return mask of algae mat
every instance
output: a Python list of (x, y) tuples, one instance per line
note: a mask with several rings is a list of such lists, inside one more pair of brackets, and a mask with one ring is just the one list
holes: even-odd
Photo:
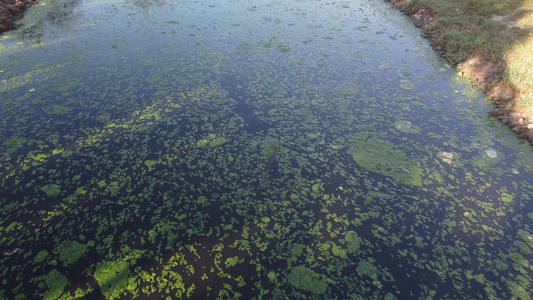
[(27, 25), (0, 37), (0, 249), (1, 299), (149, 298), (188, 299), (438, 299), (529, 299), (532, 279), (533, 215), (533, 155), (531, 149), (486, 114), (490, 108), (483, 101), (483, 96), (456, 77), (452, 69), (437, 58), (407, 18), (381, 1), (206, 1), (44, 1), (21, 21)]

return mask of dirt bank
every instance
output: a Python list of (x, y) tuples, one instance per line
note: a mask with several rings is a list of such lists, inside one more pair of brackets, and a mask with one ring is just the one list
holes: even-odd
[[(416, 26), (422, 29), (422, 36), (428, 38), (434, 50), (441, 56), (447, 59), (449, 63), (456, 67), (460, 74), (466, 76), (473, 85), (486, 93), (489, 99), (495, 105), (491, 113), (515, 132), (521, 138), (526, 138), (533, 146), (533, 109), (526, 107), (517, 108), (513, 106), (514, 101), (519, 93), (528, 92), (519, 90), (506, 80), (504, 74), (506, 67), (506, 63), (504, 59), (499, 59), (484, 53), (483, 48), (475, 54), (464, 60), (454, 61), (454, 56), (449, 54), (446, 47), (439, 42), (439, 38), (449, 29), (458, 30), (456, 26), (449, 28), (445, 26), (431, 26), (437, 21), (439, 16), (434, 13), (429, 7), (418, 4), (410, 4), (410, 0), (384, 0), (392, 3), (394, 6), (412, 18)], [(467, 32), (471, 28), (465, 27), (458, 29)], [(506, 24), (509, 26), (516, 26), (513, 24)]]
[(17, 28), (16, 27), (15, 22), (23, 16), (26, 9), (37, 2), (36, 0), (0, 0), (0, 33)]

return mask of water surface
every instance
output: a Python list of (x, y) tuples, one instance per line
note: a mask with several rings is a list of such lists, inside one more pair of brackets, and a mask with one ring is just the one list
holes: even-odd
[(434, 53), (408, 18), (381, 1), (163, 1), (84, 1), (55, 1), (31, 9), (20, 30), (4, 34), (0, 47), (0, 205), (1, 298), (116, 298), (269, 299), (511, 299), (529, 299), (533, 269), (529, 262), (533, 245), (533, 156), (530, 147), (488, 114), (490, 107), (482, 94), (473, 89)]

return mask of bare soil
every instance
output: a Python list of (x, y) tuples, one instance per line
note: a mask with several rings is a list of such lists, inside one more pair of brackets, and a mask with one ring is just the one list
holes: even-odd
[[(445, 48), (436, 41), (446, 29), (442, 27), (434, 28), (430, 26), (436, 19), (435, 14), (427, 7), (420, 5), (409, 5), (409, 0), (384, 0), (390, 2), (397, 8), (413, 19), (415, 26), (422, 28), (422, 35), (429, 40), (434, 50), (441, 56), (447, 59), (450, 63), (456, 67), (460, 74), (466, 76), (473, 85), (487, 94), (488, 98), (495, 105), (490, 114), (496, 117), (514, 131), (521, 138), (525, 138), (529, 143), (533, 145), (533, 109), (507, 109), (515, 98), (517, 92), (513, 86), (502, 80), (502, 76), (505, 70), (505, 66), (503, 61), (495, 60), (482, 53), (477, 54), (462, 62), (454, 61), (447, 54)], [(498, 17), (509, 26), (516, 26), (525, 29), (529, 29), (533, 32), (533, 28), (525, 28), (510, 22), (505, 22), (507, 17)]]
[(17, 28), (15, 22), (23, 16), (26, 9), (37, 2), (37, 0), (0, 0), (0, 33)]

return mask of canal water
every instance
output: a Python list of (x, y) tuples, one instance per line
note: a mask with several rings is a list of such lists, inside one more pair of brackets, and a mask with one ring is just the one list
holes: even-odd
[(434, 52), (409, 19), (382, 0), (323, 1), (319, 0), (199, 0), (195, 1), (163, 0), (43, 0), (29, 11), (18, 30), (0, 35), (0, 266), (2, 299), (131, 299), (182, 299), (530, 299), (533, 270), (533, 150), (489, 114), (490, 104)]

